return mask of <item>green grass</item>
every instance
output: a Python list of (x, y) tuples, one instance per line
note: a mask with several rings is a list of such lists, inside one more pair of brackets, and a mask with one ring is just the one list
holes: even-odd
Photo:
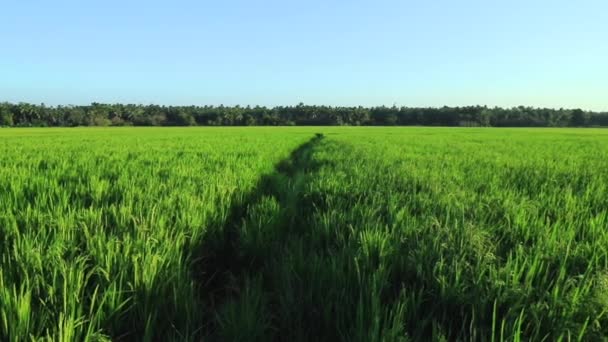
[(606, 340), (608, 331), (608, 131), (597, 129), (510, 129), (301, 127), (293, 128), (176, 128), (0, 129), (0, 340), (104, 341), (243, 340), (443, 341), (452, 340), (509, 341)]

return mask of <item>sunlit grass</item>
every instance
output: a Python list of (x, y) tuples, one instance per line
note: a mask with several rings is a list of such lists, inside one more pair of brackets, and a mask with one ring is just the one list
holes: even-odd
[(608, 337), (608, 131), (576, 129), (308, 128), (192, 128), (0, 129), (0, 340), (17, 341), (33, 339), (64, 340), (334, 340), (357, 341), (418, 340), (601, 340)]

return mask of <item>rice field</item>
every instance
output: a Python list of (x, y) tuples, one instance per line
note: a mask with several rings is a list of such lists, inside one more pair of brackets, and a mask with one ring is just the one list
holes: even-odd
[(0, 129), (0, 341), (429, 341), (599, 341), (608, 339), (608, 130), (596, 129), (542, 129), (334, 127), (248, 128), (108, 128)]

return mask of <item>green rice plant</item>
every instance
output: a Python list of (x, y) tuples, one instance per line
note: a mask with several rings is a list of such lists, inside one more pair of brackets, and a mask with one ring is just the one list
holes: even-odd
[(202, 340), (485, 341), (591, 341), (608, 339), (608, 148), (608, 132), (600, 129), (541, 129), (336, 127), (278, 128), (187, 128), (13, 129), (0, 131), (0, 340), (146, 340)]

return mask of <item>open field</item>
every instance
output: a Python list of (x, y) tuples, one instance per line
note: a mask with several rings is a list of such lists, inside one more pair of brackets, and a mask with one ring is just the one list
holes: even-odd
[(281, 128), (98, 128), (0, 129), (0, 341), (40, 340), (65, 341), (275, 340), (284, 341), (403, 341), (452, 340), (510, 341), (605, 340), (608, 333), (608, 129), (564, 129), (285, 127)]

